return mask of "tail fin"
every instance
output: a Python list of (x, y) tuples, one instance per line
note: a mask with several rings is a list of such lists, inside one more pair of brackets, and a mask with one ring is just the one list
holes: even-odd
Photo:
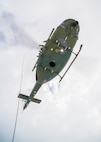
[[(24, 94), (19, 94), (18, 97), (19, 98), (23, 99), (28, 101), (29, 100), (29, 96), (23, 95)], [(33, 97), (31, 101), (36, 103), (40, 103), (41, 101), (41, 100), (34, 98)]]

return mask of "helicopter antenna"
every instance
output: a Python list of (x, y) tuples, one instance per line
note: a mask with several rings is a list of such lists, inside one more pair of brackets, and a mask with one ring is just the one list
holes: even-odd
[(48, 38), (48, 41), (50, 39), (55, 29), (53, 28)]

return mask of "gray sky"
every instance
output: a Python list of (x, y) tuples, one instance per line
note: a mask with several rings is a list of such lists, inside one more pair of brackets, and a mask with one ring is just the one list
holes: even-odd
[[(76, 52), (79, 48), (80, 44), (83, 44), (83, 48), (79, 56), (61, 83), (58, 83), (60, 77), (57, 77), (48, 83), (43, 85), (39, 91), (36, 97), (42, 99), (42, 103), (38, 105), (34, 103), (31, 103), (26, 110), (22, 112), (23, 103), (24, 102), (20, 101), (20, 105), (18, 121), (16, 133), (15, 138), (15, 142), (48, 142), (68, 142), (97, 142), (101, 141), (101, 72), (101, 56), (100, 54), (101, 50), (100, 46), (101, 30), (101, 20), (100, 16), (101, 10), (101, 4), (100, 0), (81, 0), (83, 1), (77, 0), (78, 1), (72, 0), (71, 1), (65, 0), (1, 0), (0, 3), (0, 142), (11, 142), (14, 126), (17, 104), (18, 100), (17, 98), (19, 90), (24, 93), (28, 95), (35, 83), (35, 72), (32, 73), (31, 71), (37, 58), (38, 50), (38, 44), (42, 44), (43, 41), (47, 39), (53, 27), (55, 28), (64, 20), (69, 18), (73, 18), (79, 21), (80, 29), (79, 40), (78, 40), (74, 50)], [(23, 75), (22, 84), (20, 90), (21, 75), (22, 65), (24, 56), (25, 57), (23, 70)]]

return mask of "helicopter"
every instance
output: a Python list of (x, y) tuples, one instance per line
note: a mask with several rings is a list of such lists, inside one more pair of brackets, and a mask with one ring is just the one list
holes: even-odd
[[(32, 70), (33, 71), (34, 71), (36, 67), (36, 81), (35, 85), (32, 90), (29, 96), (27, 96), (23, 94), (20, 93), (17, 97), (25, 100), (25, 104), (24, 105), (23, 110), (28, 106), (30, 102), (40, 103), (42, 101), (34, 97), (37, 93), (41, 86), (45, 83), (51, 80), (58, 75), (60, 78), (60, 83), (66, 74), (79, 54), (81, 50), (83, 45), (81, 44), (78, 52), (76, 53), (73, 52), (73, 49), (78, 39), (79, 29), (80, 31), (79, 22), (76, 20), (72, 19), (68, 19), (64, 21), (57, 27), (56, 31), (53, 27), (53, 29), (48, 38), (45, 42), (45, 45), (39, 45), (41, 46), (41, 50), (39, 52), (38, 59), (35, 64)], [(66, 64), (71, 56), (71, 54), (74, 54), (75, 56), (74, 58), (62, 76), (59, 74)]]

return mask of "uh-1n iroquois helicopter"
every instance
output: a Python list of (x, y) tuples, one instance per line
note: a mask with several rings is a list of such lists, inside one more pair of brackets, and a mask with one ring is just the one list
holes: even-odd
[[(79, 50), (77, 54), (73, 52), (74, 45), (75, 45), (78, 39), (79, 29), (79, 25), (78, 21), (77, 21), (73, 19), (68, 19), (64, 21), (60, 24), (54, 32), (54, 28), (52, 31), (47, 41), (45, 41), (45, 45), (40, 45), (42, 46), (41, 50), (39, 54), (39, 57), (35, 65), (32, 70), (33, 71), (36, 67), (36, 83), (31, 92), (29, 96), (28, 96), (21, 94), (17, 95), (19, 96), (17, 97), (25, 100), (25, 104), (23, 108), (24, 109), (26, 108), (31, 101), (36, 103), (40, 103), (41, 101), (41, 100), (34, 98), (34, 97), (38, 91), (41, 86), (45, 83), (51, 80), (56, 76), (59, 75), (61, 81), (71, 66), (73, 62), (74, 62), (81, 50), (82, 46), (83, 45), (81, 45)], [(65, 72), (62, 77), (59, 74), (60, 72), (64, 67), (68, 61), (72, 53), (76, 56), (74, 57), (73, 61), (70, 64)]]

